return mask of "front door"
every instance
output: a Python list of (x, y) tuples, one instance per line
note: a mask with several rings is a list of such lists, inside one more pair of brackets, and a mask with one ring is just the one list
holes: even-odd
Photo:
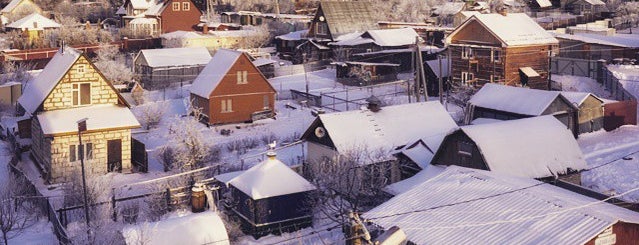
[(107, 162), (108, 172), (121, 171), (122, 165), (122, 143), (121, 139), (116, 139), (118, 140), (108, 140), (107, 143), (108, 152), (107, 155)]

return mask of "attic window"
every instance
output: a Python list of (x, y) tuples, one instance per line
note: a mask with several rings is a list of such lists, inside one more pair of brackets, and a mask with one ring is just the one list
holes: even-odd
[(33, 22), (33, 27), (36, 28), (38, 28), (38, 22), (33, 21), (35, 22)]
[(87, 105), (91, 104), (91, 83), (76, 83), (72, 84), (72, 102), (74, 106), (81, 105)]
[(472, 49), (471, 47), (462, 46), (462, 53), (461, 55), (462, 59), (466, 59), (473, 58), (473, 54)]
[(248, 77), (248, 72), (246, 71), (237, 71), (237, 84), (247, 84), (248, 82), (247, 75)]
[(473, 148), (471, 144), (467, 142), (459, 141), (457, 145), (458, 147), (458, 154), (464, 156), (471, 157), (472, 155)]
[(173, 2), (172, 5), (172, 10), (175, 11), (180, 11), (180, 3), (178, 2)]
[(496, 63), (502, 62), (501, 61), (501, 50), (497, 49), (495, 49), (494, 51), (493, 49), (492, 56), (492, 61)]
[(76, 72), (79, 73), (85, 73), (86, 71), (86, 66), (84, 65), (78, 65), (76, 68)]
[(190, 3), (188, 2), (183, 2), (182, 5), (182, 10), (185, 11), (190, 11)]
[(316, 25), (316, 33), (319, 34), (327, 34), (326, 27), (327, 26), (323, 23), (321, 23), (317, 22)]

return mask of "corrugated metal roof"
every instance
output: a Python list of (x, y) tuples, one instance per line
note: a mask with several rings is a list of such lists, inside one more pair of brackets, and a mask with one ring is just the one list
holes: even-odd
[(320, 5), (332, 36), (333, 40), (341, 35), (356, 32), (362, 32), (374, 29), (378, 29), (377, 21), (378, 19), (377, 15), (373, 10), (370, 2), (358, 1), (347, 1), (343, 2), (333, 1), (322, 1)]
[(385, 228), (397, 226), (404, 230), (409, 240), (418, 244), (583, 244), (618, 221), (639, 224), (639, 214), (626, 209), (531, 179), (503, 176), (493, 172), (451, 166), (441, 174), (422, 183), (364, 214), (363, 217)]

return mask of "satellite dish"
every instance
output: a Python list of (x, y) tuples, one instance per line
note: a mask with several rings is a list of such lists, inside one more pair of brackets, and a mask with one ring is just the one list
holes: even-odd
[(319, 138), (323, 138), (326, 134), (326, 132), (324, 128), (322, 127), (317, 127), (315, 130), (315, 135)]

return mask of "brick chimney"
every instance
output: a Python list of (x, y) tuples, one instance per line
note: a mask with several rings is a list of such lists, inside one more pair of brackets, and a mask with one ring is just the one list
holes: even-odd
[(206, 23), (204, 23), (202, 33), (204, 34), (208, 34), (209, 31), (208, 22)]

